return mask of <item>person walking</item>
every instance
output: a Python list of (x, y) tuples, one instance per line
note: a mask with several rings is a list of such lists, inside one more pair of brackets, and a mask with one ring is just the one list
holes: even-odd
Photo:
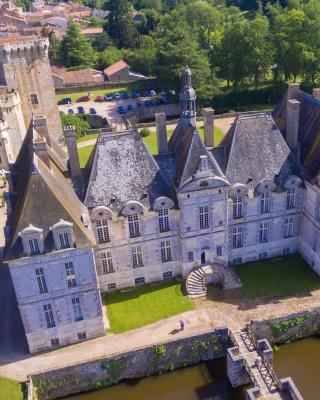
[(184, 329), (185, 324), (183, 320), (178, 321), (180, 322), (180, 330), (183, 331)]

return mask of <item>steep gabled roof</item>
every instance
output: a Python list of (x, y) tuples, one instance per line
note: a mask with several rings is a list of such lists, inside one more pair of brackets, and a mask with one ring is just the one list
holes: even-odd
[(267, 114), (259, 114), (254, 115), (238, 117), (223, 140), (220, 146), (225, 146), (226, 156), (226, 169), (225, 173), (228, 180), (231, 184), (238, 183), (247, 184), (250, 180), (254, 187), (264, 179), (271, 180), (275, 180), (281, 185), (286, 178), (291, 175), (300, 173), (300, 168), (280, 132), (277, 128), (272, 117)]
[(154, 200), (160, 196), (174, 197), (167, 181), (153, 157), (137, 132), (131, 130), (120, 134), (118, 133), (101, 135), (97, 142), (86, 195), (84, 204), (90, 208), (103, 204), (113, 208), (118, 208), (128, 201), (133, 200), (139, 201), (148, 208), (152, 207)]
[(123, 69), (128, 67), (128, 65), (125, 61), (121, 60), (104, 69), (104, 71), (103, 71), (106, 76), (110, 76), (116, 73), (117, 73)]

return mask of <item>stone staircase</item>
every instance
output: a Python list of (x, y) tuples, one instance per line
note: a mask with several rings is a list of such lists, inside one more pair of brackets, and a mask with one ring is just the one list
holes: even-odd
[(223, 264), (215, 263), (196, 267), (189, 274), (186, 281), (186, 288), (188, 296), (192, 298), (205, 296), (207, 292), (206, 281), (206, 276), (217, 276), (219, 281), (221, 281), (223, 290), (229, 290), (238, 288), (242, 287), (241, 281), (236, 274), (233, 269), (233, 268)]

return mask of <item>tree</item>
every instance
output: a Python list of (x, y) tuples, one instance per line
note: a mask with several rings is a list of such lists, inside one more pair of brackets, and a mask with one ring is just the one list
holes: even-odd
[(127, 58), (129, 63), (133, 69), (146, 75), (153, 75), (155, 70), (156, 58), (156, 54), (157, 52), (155, 40), (150, 36), (140, 36), (140, 44), (138, 48), (128, 53), (126, 58)]
[(102, 70), (118, 61), (122, 59), (123, 56), (122, 51), (117, 48), (113, 46), (110, 46), (102, 52), (98, 53), (97, 58), (97, 68)]
[(75, 128), (76, 133), (77, 137), (83, 136), (90, 128), (90, 126), (87, 121), (82, 118), (82, 117), (74, 115), (67, 115), (62, 112), (60, 112), (61, 123), (63, 127), (68, 126), (74, 126)]
[(92, 42), (92, 46), (95, 50), (99, 52), (103, 51), (114, 44), (112, 40), (108, 34), (104, 31), (93, 37)]
[(80, 33), (80, 29), (78, 25), (70, 20), (67, 31), (61, 42), (59, 53), (61, 62), (67, 67), (78, 66), (92, 66), (95, 62), (95, 53), (90, 43), (86, 37)]

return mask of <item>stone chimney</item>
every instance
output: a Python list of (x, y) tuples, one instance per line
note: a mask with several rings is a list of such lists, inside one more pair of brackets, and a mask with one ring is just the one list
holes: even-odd
[(50, 145), (50, 139), (47, 124), (46, 118), (44, 117), (40, 117), (38, 118), (34, 118), (33, 121), (33, 125), (38, 134), (42, 137), (46, 138), (48, 145)]
[(287, 118), (286, 137), (287, 143), (291, 150), (297, 147), (298, 141), (299, 120), (300, 106), (300, 102), (296, 100), (288, 100), (287, 107)]
[(155, 116), (156, 127), (157, 135), (158, 150), (158, 154), (161, 154), (168, 153), (167, 129), (166, 126), (166, 117), (165, 113), (156, 113)]
[(81, 171), (78, 152), (77, 149), (76, 136), (75, 127), (73, 126), (68, 126), (63, 128), (64, 131), (65, 141), (67, 147), (69, 159), (69, 167), (71, 175), (71, 177), (81, 177)]
[(41, 161), (45, 163), (49, 169), (51, 168), (50, 165), (50, 160), (47, 149), (47, 142), (45, 137), (38, 137), (33, 140), (33, 146), (35, 154), (41, 159)]
[(320, 100), (320, 88), (313, 88), (313, 90), (312, 95), (315, 99)]
[(207, 147), (214, 147), (214, 111), (215, 110), (210, 107), (208, 108), (204, 108), (203, 111), (204, 132), (204, 142)]
[(298, 94), (300, 89), (299, 84), (295, 83), (289, 83), (288, 86), (288, 101), (296, 98)]

